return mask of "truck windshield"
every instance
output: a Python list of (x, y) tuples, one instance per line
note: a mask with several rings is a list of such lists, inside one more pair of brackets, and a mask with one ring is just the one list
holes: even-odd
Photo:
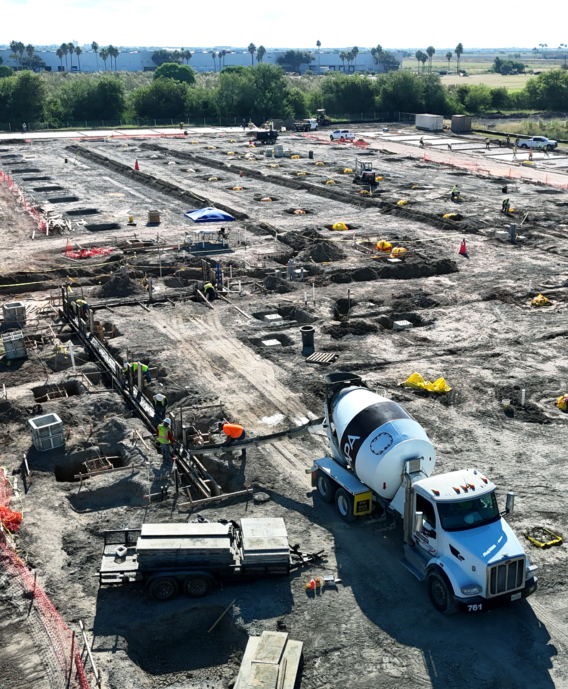
[(449, 503), (441, 502), (437, 504), (440, 519), (443, 529), (450, 532), (464, 530), (478, 527), (498, 520), (500, 517), (496, 498), (493, 492), (481, 497), (465, 501), (458, 501)]

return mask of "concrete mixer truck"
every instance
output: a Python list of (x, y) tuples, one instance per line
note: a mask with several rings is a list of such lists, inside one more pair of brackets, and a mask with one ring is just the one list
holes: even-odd
[[(341, 518), (350, 522), (377, 509), (383, 517), (402, 521), (404, 538), (404, 558), (400, 561), (418, 579), (426, 582), (431, 603), (440, 613), (449, 614), (459, 609), (466, 612), (478, 612), (527, 597), (537, 589), (536, 567), (530, 564), (519, 541), (499, 511), (495, 485), (479, 470), (473, 468), (433, 475), (436, 458), (435, 449), (421, 425), (398, 404), (371, 391), (356, 374), (341, 372), (325, 376), (325, 426), (330, 446), (330, 456), (316, 460), (311, 468), (312, 482), (323, 502), (334, 503)], [(508, 492), (504, 514), (513, 512), (514, 494)]]

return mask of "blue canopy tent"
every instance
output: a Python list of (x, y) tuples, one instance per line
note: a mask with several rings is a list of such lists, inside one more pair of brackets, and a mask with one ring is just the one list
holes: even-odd
[(189, 211), (184, 215), (195, 223), (209, 223), (230, 222), (234, 222), (235, 218), (229, 214), (221, 210), (209, 207), (206, 208), (198, 209), (194, 211)]
[[(220, 230), (200, 228), (192, 231), (193, 237), (189, 239), (186, 232), (186, 241), (192, 253), (223, 253), (231, 251), (226, 243), (227, 235), (222, 227)], [(234, 217), (224, 211), (214, 208), (209, 207), (186, 212), (183, 216), (196, 224), (215, 223), (227, 223), (236, 221)], [(217, 242), (213, 241), (213, 235), (217, 235)]]

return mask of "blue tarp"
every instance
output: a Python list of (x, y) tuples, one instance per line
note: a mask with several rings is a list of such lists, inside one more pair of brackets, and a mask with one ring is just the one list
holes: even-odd
[(232, 222), (235, 220), (233, 216), (221, 210), (209, 207), (192, 211), (188, 211), (184, 216), (196, 223), (205, 223)]

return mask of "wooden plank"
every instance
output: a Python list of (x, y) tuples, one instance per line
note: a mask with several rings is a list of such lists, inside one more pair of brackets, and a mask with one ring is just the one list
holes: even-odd
[(250, 686), (250, 680), (252, 668), (251, 663), (254, 655), (260, 642), (260, 637), (254, 637), (249, 637), (247, 645), (241, 664), (239, 672), (234, 689), (248, 689)]
[(186, 503), (180, 503), (177, 507), (198, 506), (210, 503), (217, 501), (222, 501), (234, 497), (241, 496), (253, 493), (253, 489), (245, 489), (247, 490), (238, 491), (231, 493), (224, 494), (219, 496), (215, 496), (204, 499), (199, 500)]
[(256, 689), (276, 689), (277, 685), (279, 670), (279, 666), (263, 663), (253, 663), (251, 667), (251, 677), (247, 689), (248, 687)]
[(288, 640), (284, 651), (282, 665), (286, 662), (286, 670), (282, 687), (282, 689), (295, 689), (297, 677), (299, 671), (303, 650), (303, 642), (295, 640)]
[(288, 638), (288, 634), (284, 632), (277, 632), (263, 631), (261, 639), (256, 652), (252, 660), (253, 663), (277, 665), (279, 664)]

